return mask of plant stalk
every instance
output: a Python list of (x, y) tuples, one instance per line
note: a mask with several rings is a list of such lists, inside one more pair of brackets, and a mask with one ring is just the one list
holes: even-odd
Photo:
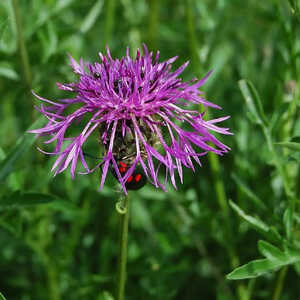
[(272, 300), (280, 300), (281, 298), (281, 294), (283, 289), (284, 279), (285, 279), (288, 268), (288, 266), (284, 266), (279, 273), (278, 278), (276, 283), (275, 288), (273, 295)]
[(129, 213), (129, 197), (124, 195), (117, 204), (117, 210), (120, 215), (120, 239), (118, 261), (117, 285), (116, 296), (116, 300), (123, 300), (124, 298), (126, 279), (127, 254), (128, 240), (128, 235)]
[(160, 1), (156, 0), (150, 0), (149, 3), (149, 17), (148, 36), (148, 45), (150, 48), (151, 49), (156, 49), (157, 47), (157, 42), (159, 19), (159, 13)]
[[(222, 212), (223, 218), (227, 227), (225, 230), (227, 233), (230, 240), (233, 234), (231, 226), (230, 213), (225, 190), (225, 186), (223, 181), (220, 175), (220, 166), (219, 159), (216, 154), (210, 152), (208, 156), (210, 168), (214, 179), (216, 195), (218, 203)], [(199, 77), (201, 77), (201, 73), (202, 67), (198, 58), (197, 51), (198, 53), (198, 44), (197, 35), (195, 27), (196, 22), (193, 13), (193, 8), (195, 4), (195, 0), (185, 0), (186, 25), (188, 33), (189, 38), (189, 42), (193, 65), (196, 72)], [(230, 261), (231, 267), (236, 268), (239, 264), (239, 258), (234, 247), (232, 243), (228, 243), (228, 245), (226, 248)], [(247, 288), (243, 283), (237, 283), (237, 295), (239, 300), (249, 300)], [(206, 113), (207, 118), (209, 113)]]
[(29, 59), (28, 54), (24, 40), (22, 29), (22, 22), (19, 7), (19, 1), (17, 0), (12, 0), (13, 10), (14, 12), (17, 31), (17, 35), (18, 47), (20, 54), (21, 58), (21, 62), (24, 75), (24, 78), (28, 89), (31, 90), (32, 82), (32, 75), (30, 67)]
[(107, 0), (106, 3), (107, 7), (106, 7), (105, 26), (105, 41), (106, 45), (110, 45), (113, 31), (115, 22), (116, 2), (115, 0)]

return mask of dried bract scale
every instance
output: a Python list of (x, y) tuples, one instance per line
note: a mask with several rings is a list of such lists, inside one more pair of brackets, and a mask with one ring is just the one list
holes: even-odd
[[(144, 45), (144, 55), (138, 50), (135, 58), (131, 58), (127, 49), (125, 56), (120, 59), (113, 59), (108, 48), (106, 55), (99, 54), (101, 61), (93, 64), (81, 60), (79, 64), (70, 56), (71, 66), (74, 72), (80, 76), (78, 82), (66, 84), (57, 84), (60, 89), (75, 92), (74, 98), (53, 101), (34, 95), (47, 105), (42, 105), (38, 109), (50, 122), (44, 127), (30, 132), (51, 137), (45, 143), (56, 142), (56, 149), (49, 155), (56, 155), (57, 159), (52, 168), (56, 174), (63, 172), (69, 165), (73, 178), (79, 160), (88, 174), (100, 166), (102, 170), (100, 189), (104, 185), (109, 169), (120, 183), (125, 193), (130, 189), (137, 189), (148, 181), (157, 187), (165, 188), (166, 183), (170, 180), (176, 188), (176, 182), (175, 175), (178, 174), (181, 182), (183, 182), (183, 166), (194, 170), (194, 162), (201, 165), (199, 157), (211, 152), (222, 155), (230, 149), (213, 136), (211, 132), (230, 134), (229, 129), (218, 127), (216, 124), (227, 119), (227, 117), (209, 120), (204, 120), (205, 110), (209, 107), (220, 109), (217, 105), (205, 100), (199, 89), (206, 81), (210, 73), (202, 79), (183, 82), (179, 76), (187, 66), (188, 62), (184, 64), (175, 71), (170, 70), (177, 57), (171, 58), (163, 62), (159, 62), (159, 51), (154, 58)], [(94, 131), (98, 133), (103, 152), (103, 160), (92, 169), (88, 168), (83, 150), (83, 146), (91, 136)], [(85, 115), (90, 117), (78, 136), (71, 137), (66, 133), (69, 127), (77, 127), (79, 122), (83, 122)], [(199, 104), (202, 111), (187, 109), (188, 104)], [(80, 107), (71, 113), (66, 111), (76, 103)], [(158, 180), (161, 172), (164, 176), (164, 180)], [(178, 125), (185, 123), (185, 129)]]

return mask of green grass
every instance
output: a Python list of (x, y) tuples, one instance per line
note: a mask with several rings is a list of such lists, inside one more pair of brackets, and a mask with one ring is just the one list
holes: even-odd
[[(131, 193), (131, 213), (130, 220), (126, 294), (126, 299), (166, 299), (186, 300), (195, 299), (242, 300), (253, 299), (292, 300), (300, 298), (299, 277), (300, 273), (299, 154), (300, 121), (299, 117), (300, 43), (299, 5), (297, 0), (284, 1), (226, 0), (210, 1), (184, 0), (126, 0), (118, 1), (38, 0), (0, 1), (0, 249), (0, 299), (15, 300), (39, 300), (82, 299), (111, 300), (115, 289), (118, 246), (118, 214), (115, 208), (119, 196), (114, 178), (110, 175), (102, 192), (98, 192), (100, 171), (72, 179), (68, 171), (53, 177), (50, 170), (55, 158), (44, 156), (35, 149), (41, 144), (25, 131), (35, 122), (43, 122), (33, 108), (38, 102), (30, 93), (31, 88), (43, 97), (53, 99), (66, 97), (67, 93), (57, 90), (56, 82), (69, 82), (75, 79), (68, 65), (68, 52), (76, 59), (97, 60), (99, 51), (104, 51), (107, 43), (114, 57), (124, 56), (126, 46), (130, 46), (133, 52), (145, 41), (152, 51), (159, 49), (162, 60), (179, 54), (175, 67), (190, 59), (190, 65), (183, 74), (184, 79), (203, 76), (210, 70), (214, 70), (205, 87), (206, 97), (224, 108), (222, 112), (209, 110), (210, 116), (232, 115), (225, 125), (231, 128), (235, 136), (220, 136), (221, 140), (233, 149), (225, 157), (208, 156), (202, 158), (203, 168), (184, 170), (184, 183), (175, 190), (170, 186), (167, 194), (148, 184), (143, 190)], [(16, 23), (16, 7), (19, 17)]]

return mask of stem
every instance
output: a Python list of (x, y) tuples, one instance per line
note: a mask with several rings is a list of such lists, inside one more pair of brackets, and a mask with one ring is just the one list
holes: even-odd
[(157, 41), (158, 25), (159, 9), (160, 1), (156, 0), (150, 0), (149, 3), (149, 23), (148, 36), (149, 42), (148, 40), (148, 45), (150, 49), (156, 49), (157, 47)]
[(128, 234), (129, 212), (129, 197), (124, 195), (117, 204), (117, 210), (120, 214), (120, 240), (119, 249), (118, 266), (117, 283), (116, 300), (123, 300), (124, 298), (125, 287), (126, 279), (126, 272), (127, 256)]
[[(229, 212), (229, 208), (226, 195), (224, 183), (220, 175), (220, 167), (219, 158), (213, 153), (209, 153), (209, 163), (214, 180), (215, 189), (218, 203), (222, 212), (223, 218), (227, 228), (224, 228), (225, 233), (227, 233), (229, 241), (226, 247), (230, 262), (232, 268), (236, 268), (239, 264), (239, 258), (233, 245), (231, 242), (233, 234), (231, 224), (231, 220)], [(185, 0), (186, 25), (188, 30), (189, 42), (192, 59), (193, 66), (196, 73), (200, 77), (202, 67), (198, 58), (197, 52), (198, 50), (198, 45), (197, 36), (195, 28), (195, 21), (193, 13), (194, 0)], [(247, 300), (249, 299), (247, 287), (242, 283), (237, 283), (237, 293), (238, 299), (243, 300)], [(208, 112), (206, 115), (209, 118)]]
[(285, 267), (283, 267), (279, 273), (276, 285), (275, 284), (275, 289), (273, 295), (272, 300), (279, 300), (281, 299), (281, 295), (283, 288), (284, 281), (288, 268), (286, 265)]
[(216, 193), (218, 202), (224, 216), (226, 219), (229, 215), (229, 207), (227, 202), (224, 184), (220, 176), (220, 166), (218, 157), (213, 153), (209, 153), (209, 158), (208, 156), (210, 166), (214, 179)]
[(296, 196), (291, 186), (291, 181), (289, 177), (286, 169), (274, 146), (269, 128), (265, 127), (263, 127), (263, 131), (266, 139), (269, 150), (273, 156), (274, 164), (282, 180), (283, 184), (283, 188), (289, 202), (289, 207), (291, 211), (291, 227), (290, 225), (291, 230), (290, 230), (286, 233), (289, 241), (293, 238), (291, 233), (294, 226), (294, 215), (296, 203)]
[(15, 19), (17, 30), (17, 36), (18, 46), (21, 58), (22, 69), (23, 69), (25, 81), (27, 86), (29, 90), (31, 90), (32, 82), (32, 78), (29, 61), (28, 54), (24, 40), (22, 30), (22, 26), (21, 17), (19, 9), (19, 4), (18, 0), (12, 0), (13, 9), (14, 11)]
[(266, 139), (269, 150), (272, 154), (275, 166), (283, 182), (283, 186), (286, 194), (288, 198), (290, 200), (294, 198), (294, 194), (290, 186), (290, 181), (288, 177), (285, 169), (281, 161), (281, 159), (278, 155), (273, 143), (270, 131), (267, 127), (263, 127), (263, 131)]
[(116, 1), (114, 0), (107, 0), (106, 16), (105, 23), (105, 41), (106, 45), (109, 45), (111, 41), (111, 38), (114, 26), (115, 13)]
[(49, 293), (49, 299), (52, 300), (59, 300), (61, 299), (60, 296), (58, 285), (56, 268), (54, 264), (53, 266), (53, 262), (49, 261), (47, 264), (47, 274)]
[(197, 52), (198, 52), (198, 45), (197, 36), (195, 28), (195, 19), (193, 13), (194, 15), (194, 7), (195, 5), (194, 0), (185, 0), (185, 4), (186, 24), (187, 28), (190, 47), (191, 61), (194, 67), (198, 74), (202, 73), (201, 72), (202, 67), (199, 60)]

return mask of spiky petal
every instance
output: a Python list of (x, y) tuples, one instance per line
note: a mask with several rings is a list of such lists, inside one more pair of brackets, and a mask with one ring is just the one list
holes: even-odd
[[(48, 106), (42, 105), (38, 109), (50, 122), (44, 127), (30, 132), (51, 137), (45, 143), (56, 142), (55, 152), (46, 154), (57, 155), (57, 159), (52, 168), (55, 174), (60, 173), (70, 166), (72, 177), (74, 177), (77, 164), (80, 160), (87, 173), (94, 171), (97, 167), (102, 166), (102, 174), (100, 188), (104, 185), (109, 168), (113, 169), (125, 193), (127, 193), (125, 183), (137, 165), (141, 166), (149, 180), (157, 187), (165, 188), (165, 184), (169, 179), (176, 188), (176, 173), (178, 173), (181, 182), (183, 182), (182, 166), (194, 169), (193, 162), (200, 164), (199, 157), (211, 152), (222, 155), (230, 149), (213, 136), (211, 132), (215, 132), (223, 134), (231, 134), (228, 128), (221, 128), (216, 124), (229, 118), (225, 117), (206, 121), (204, 117), (207, 107), (221, 108), (205, 99), (199, 89), (206, 81), (210, 73), (201, 79), (183, 82), (179, 76), (187, 66), (188, 62), (184, 64), (175, 71), (170, 70), (177, 56), (163, 62), (159, 62), (159, 51), (153, 60), (153, 54), (144, 46), (144, 54), (137, 50), (136, 58), (130, 58), (128, 47), (125, 56), (120, 59), (113, 59), (108, 48), (106, 54), (99, 53), (101, 62), (92, 63), (86, 63), (81, 59), (79, 65), (70, 55), (70, 65), (75, 73), (79, 75), (79, 81), (75, 83), (63, 84), (57, 84), (60, 89), (76, 93), (74, 98), (52, 101), (33, 94)], [(84, 144), (95, 130), (99, 131), (100, 141), (104, 149), (104, 158), (92, 171), (87, 165), (83, 149)], [(130, 151), (131, 166), (125, 174), (120, 174), (118, 166), (120, 141), (130, 141), (133, 145)], [(86, 114), (89, 118), (79, 136), (71, 137), (67, 136), (66, 131), (71, 127), (77, 127)], [(186, 108), (190, 104), (200, 104), (202, 111), (190, 110)], [(165, 178), (163, 184), (158, 178), (159, 170), (164, 170)], [(76, 103), (78, 108), (70, 114), (66, 111)], [(182, 129), (183, 122), (186, 129)]]

